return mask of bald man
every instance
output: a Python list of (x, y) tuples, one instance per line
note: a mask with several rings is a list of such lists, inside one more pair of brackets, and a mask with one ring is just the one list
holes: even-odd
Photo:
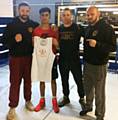
[(106, 70), (106, 64), (108, 63), (109, 53), (115, 50), (116, 46), (116, 44), (115, 39), (116, 41), (115, 34), (113, 28), (102, 19), (100, 19), (100, 14), (99, 9), (94, 6), (92, 6), (87, 9), (87, 16), (88, 24), (89, 24), (85, 31), (84, 50), (84, 58), (85, 62), (84, 67), (84, 78), (86, 97), (86, 106), (85, 110), (81, 111), (80, 114), (81, 116), (85, 115), (89, 112), (92, 111), (92, 106), (94, 97), (95, 95), (95, 103), (96, 107), (95, 110), (95, 114), (97, 118), (96, 120), (104, 120), (105, 108), (105, 88)]

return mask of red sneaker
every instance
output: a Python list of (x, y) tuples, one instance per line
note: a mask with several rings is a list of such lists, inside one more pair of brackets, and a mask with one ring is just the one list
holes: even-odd
[(45, 98), (41, 98), (38, 105), (35, 107), (34, 111), (37, 112), (44, 108), (45, 106)]
[(55, 113), (58, 113), (59, 111), (58, 102), (57, 104), (57, 100), (58, 99), (54, 98), (52, 100), (53, 109)]

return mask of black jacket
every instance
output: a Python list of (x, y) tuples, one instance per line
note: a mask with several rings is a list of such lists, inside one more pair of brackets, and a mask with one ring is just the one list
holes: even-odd
[[(4, 45), (8, 48), (9, 48), (9, 52), (11, 56), (31, 56), (33, 51), (32, 42), (32, 32), (35, 27), (38, 26), (38, 23), (35, 22), (31, 20), (26, 21), (28, 22), (23, 23), (19, 18), (20, 17), (15, 17), (17, 18), (14, 18), (12, 22), (8, 24), (4, 33), (3, 34), (2, 41)], [(20, 42), (16, 42), (15, 37), (17, 34), (21, 34), (22, 36), (22, 41)]]
[(61, 25), (59, 29), (59, 38), (60, 54), (60, 59), (63, 59), (67, 61), (76, 59), (80, 56), (77, 55), (79, 55), (79, 51), (80, 37), (82, 36), (82, 32), (83, 32), (81, 28), (81, 26), (76, 26), (78, 25), (74, 23), (69, 27), (64, 27), (64, 25)]
[[(85, 33), (84, 50), (84, 58), (86, 62), (91, 64), (98, 65), (102, 65), (107, 63), (109, 58), (109, 53), (115, 51), (116, 47), (116, 38), (113, 28), (111, 26), (101, 19), (101, 20), (98, 21), (94, 26), (90, 26), (90, 25), (86, 28)], [(88, 42), (85, 41), (88, 39), (95, 39), (97, 42), (96, 46), (95, 47), (95, 48), (89, 46)]]

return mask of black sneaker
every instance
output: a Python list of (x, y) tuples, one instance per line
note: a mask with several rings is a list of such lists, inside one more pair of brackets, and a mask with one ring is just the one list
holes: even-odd
[(87, 113), (92, 111), (92, 108), (88, 109), (86, 109), (81, 111), (80, 114), (80, 116), (83, 116), (87, 114)]
[(86, 105), (85, 100), (84, 98), (80, 98), (79, 102), (81, 106), (82, 110), (85, 110)]
[(61, 107), (65, 106), (65, 105), (70, 103), (70, 101), (68, 97), (64, 96), (58, 103), (58, 106)]
[(97, 117), (96, 120), (104, 120), (104, 118), (102, 117)]

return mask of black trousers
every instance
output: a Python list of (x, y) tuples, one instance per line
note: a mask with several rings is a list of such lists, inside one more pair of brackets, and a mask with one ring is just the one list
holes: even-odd
[(67, 97), (69, 96), (69, 91), (70, 93), (69, 88), (69, 80), (68, 82), (69, 78), (69, 72), (71, 71), (72, 74), (74, 78), (75, 82), (77, 86), (77, 90), (80, 97), (81, 98), (83, 98), (85, 94), (84, 91), (84, 89), (82, 79), (82, 73), (81, 64), (79, 59), (68, 61), (66, 61), (62, 59), (60, 59), (59, 62), (59, 67), (62, 83), (63, 92), (64, 96), (68, 96)]

